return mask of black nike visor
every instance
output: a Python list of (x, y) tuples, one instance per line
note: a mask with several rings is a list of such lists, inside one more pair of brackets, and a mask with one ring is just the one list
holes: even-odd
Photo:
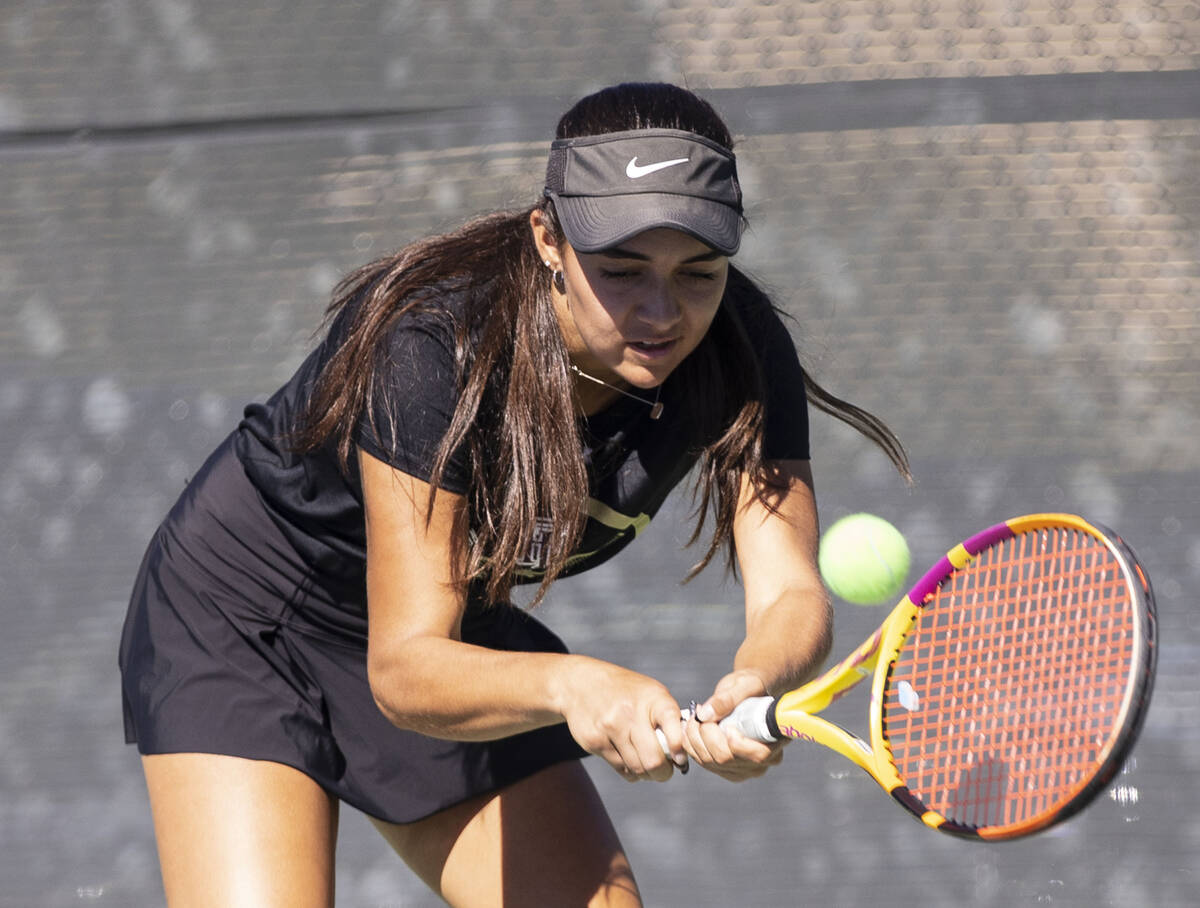
[(551, 144), (544, 193), (554, 201), (557, 218), (568, 241), (577, 252), (591, 253), (608, 250), (646, 230), (663, 227), (681, 230), (727, 256), (737, 253), (744, 225), (742, 197), (733, 153), (700, 135), (678, 130), (646, 129), (559, 140)]

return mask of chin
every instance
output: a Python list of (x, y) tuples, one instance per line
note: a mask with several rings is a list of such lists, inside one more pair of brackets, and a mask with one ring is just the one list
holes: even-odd
[(640, 364), (619, 373), (621, 378), (630, 385), (644, 390), (654, 388), (662, 384), (674, 370), (678, 364), (673, 363), (651, 367)]

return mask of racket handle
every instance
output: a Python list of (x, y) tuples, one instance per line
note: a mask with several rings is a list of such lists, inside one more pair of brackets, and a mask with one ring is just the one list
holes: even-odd
[[(736, 707), (730, 715), (720, 721), (719, 728), (735, 730), (748, 738), (765, 743), (773, 743), (778, 739), (770, 730), (770, 710), (775, 702), (775, 698), (767, 696), (746, 699)], [(663, 730), (655, 728), (663, 754), (670, 756), (670, 751)], [(685, 709), (680, 712), (685, 723), (691, 718), (693, 709)]]
[(670, 758), (671, 754), (670, 748), (665, 735), (661, 728), (656, 727), (655, 730), (660, 746), (664, 755)]
[(777, 740), (770, 730), (769, 713), (775, 701), (774, 697), (765, 696), (746, 699), (739, 704), (730, 715), (720, 721), (720, 728), (736, 730), (745, 737), (765, 743), (771, 743)]

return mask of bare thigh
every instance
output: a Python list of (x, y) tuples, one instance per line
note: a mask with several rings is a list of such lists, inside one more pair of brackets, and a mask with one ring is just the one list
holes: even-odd
[(221, 755), (186, 753), (143, 757), (166, 896), (171, 908), (254, 906), (260, 908), (275, 906), (326, 908), (333, 905), (335, 852), (338, 818), (338, 802), (302, 772), (280, 764)]
[(461, 804), (415, 823), (399, 825), (373, 821), (387, 840), (413, 870), (449, 903), (458, 908), (523, 908), (531, 906), (638, 908), (642, 905), (630, 866), (611, 822), (582, 764), (574, 759), (546, 769), (506, 789)]

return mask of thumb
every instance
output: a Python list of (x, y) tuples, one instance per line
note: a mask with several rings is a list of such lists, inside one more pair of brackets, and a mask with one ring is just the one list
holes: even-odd
[(695, 716), (701, 722), (719, 721), (729, 715), (737, 705), (747, 698), (761, 696), (767, 693), (766, 685), (758, 675), (747, 670), (739, 670), (723, 677), (718, 683), (712, 695), (696, 709)]

